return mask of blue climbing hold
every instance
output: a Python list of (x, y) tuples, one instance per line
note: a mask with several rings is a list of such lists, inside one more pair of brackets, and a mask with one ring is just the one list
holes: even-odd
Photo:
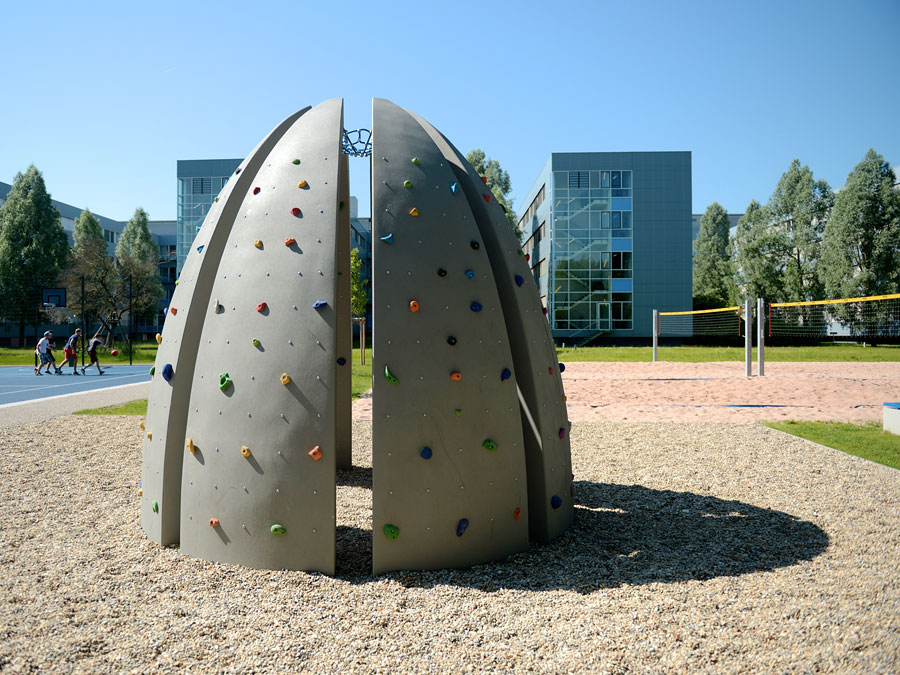
[(505, 381), (511, 377), (511, 373), (510, 369), (506, 368), (502, 371), (501, 376), (501, 381)]
[(516, 285), (520, 287), (524, 284), (524, 279), (521, 275), (517, 274), (514, 277)]
[(456, 194), (457, 193), (459, 188), (459, 184), (455, 182), (450, 185), (450, 190), (452, 194)]
[(461, 537), (469, 526), (469, 519), (464, 518), (459, 521), (456, 532), (458, 537)]
[(474, 279), (475, 275), (474, 271), (470, 269), (465, 270), (465, 275), (469, 280)]
[(473, 302), (470, 306), (471, 311), (476, 312), (480, 312), (483, 308), (483, 306), (478, 302)]
[(559, 372), (561, 373), (565, 371), (566, 367), (565, 364), (560, 362), (561, 363), (558, 363)]
[(431, 448), (426, 446), (421, 450), (420, 454), (423, 459), (427, 460), (432, 458), (433, 452)]
[(388, 234), (380, 238), (383, 241), (388, 244), (393, 244), (393, 233)]
[(313, 308), (317, 310), (318, 310), (322, 309), (328, 305), (327, 301), (321, 300), (317, 300), (317, 301), (313, 303)]
[(337, 364), (342, 366), (346, 364), (346, 359), (343, 357), (341, 357), (337, 359)]
[(163, 367), (161, 372), (162, 376), (167, 382), (170, 381), (174, 374), (174, 371), (172, 365), (167, 363)]
[(205, 245), (198, 245), (196, 249), (198, 253), (202, 253), (203, 249), (204, 249)]
[(554, 495), (551, 499), (551, 505), (553, 509), (559, 509), (563, 502), (562, 498), (556, 495)]

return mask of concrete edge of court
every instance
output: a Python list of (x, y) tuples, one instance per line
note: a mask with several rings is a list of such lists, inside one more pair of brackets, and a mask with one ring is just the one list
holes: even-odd
[(146, 398), (149, 394), (149, 382), (141, 382), (82, 392), (65, 394), (28, 401), (0, 405), (0, 429), (36, 422), (49, 420), (72, 414), (73, 412), (87, 408), (97, 408), (124, 403), (135, 399)]

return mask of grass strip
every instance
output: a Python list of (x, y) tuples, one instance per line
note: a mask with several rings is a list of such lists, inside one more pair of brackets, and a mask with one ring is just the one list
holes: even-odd
[(147, 399), (140, 399), (120, 404), (113, 405), (101, 408), (92, 408), (80, 410), (72, 413), (76, 415), (133, 415), (146, 416), (148, 403)]
[(766, 426), (860, 457), (900, 470), (900, 437), (883, 430), (880, 422), (873, 422), (863, 425), (834, 422), (800, 421), (786, 421), (782, 422), (763, 422)]

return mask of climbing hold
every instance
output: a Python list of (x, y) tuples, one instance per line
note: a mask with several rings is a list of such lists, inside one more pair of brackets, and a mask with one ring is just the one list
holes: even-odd
[(418, 208), (414, 207), (408, 213), (412, 216), (418, 216), (419, 214)]
[(560, 362), (558, 364), (559, 372), (561, 373), (565, 371), (566, 367), (564, 363)]
[(513, 516), (514, 520), (519, 520), (521, 516), (521, 509), (517, 507), (514, 511)]
[(530, 261), (530, 254), (525, 254), (525, 259), (526, 261)]
[(177, 308), (175, 307), (170, 307), (170, 310), (172, 315), (176, 315), (177, 313)]
[(525, 255), (523, 251), (520, 248), (517, 252), (520, 257), (524, 256)]
[(488, 203), (490, 203), (491, 199), (491, 198), (490, 194), (486, 193), (484, 193), (483, 196), (484, 200)]
[(498, 447), (497, 443), (489, 439), (485, 439), (482, 444), (484, 448), (490, 451), (496, 450)]
[(506, 368), (502, 371), (501, 376), (501, 381), (505, 381), (511, 377), (511, 370), (507, 368)]
[(566, 402), (567, 400), (567, 399), (566, 395), (563, 395), (562, 398), (563, 402)]
[(261, 346), (261, 342), (259, 339), (255, 338), (251, 340), (253, 341), (252, 342), (253, 346), (258, 348), (259, 347)]
[(380, 237), (381, 241), (383, 241), (388, 244), (393, 244), (393, 233)]
[(474, 271), (470, 269), (469, 269), (465, 271), (465, 275), (469, 280), (474, 279), (475, 275)]
[(339, 211), (341, 211), (344, 209), (345, 203), (342, 201), (340, 201), (339, 204)]
[(564, 439), (566, 434), (566, 432), (565, 428), (560, 428), (559, 431), (559, 437), (560, 439)]
[(220, 522), (217, 518), (213, 517), (209, 519), (209, 525), (214, 528), (219, 527), (220, 523)]
[(417, 301), (413, 300), (414, 301), (410, 301), (409, 305), (411, 313), (412, 312), (418, 312), (419, 309), (419, 305)]
[(450, 379), (454, 381), (460, 381), (462, 376), (461, 377), (461, 373), (457, 371), (453, 371), (450, 375)]
[(411, 161), (414, 165), (419, 165), (420, 163), (419, 159), (417, 157), (413, 157), (412, 156)]
[(219, 201), (219, 197), (218, 196), (214, 198), (214, 202), (218, 202)]
[(339, 357), (337, 360), (337, 364), (342, 366), (346, 364), (346, 358), (343, 357)]
[(393, 384), (398, 384), (399, 382), (397, 378), (391, 373), (387, 364), (386, 363), (384, 370), (385, 379)]
[(303, 189), (307, 188), (309, 183), (305, 180), (300, 180), (297, 185), (298, 188)]
[(462, 412), (462, 409), (455, 409), (455, 414), (457, 417), (461, 416)]
[(197, 450), (196, 445), (195, 445), (190, 437), (189, 436), (186, 440), (186, 446), (192, 454), (195, 454)]
[(421, 457), (426, 460), (431, 459), (433, 452), (430, 447), (424, 446), (420, 453)]
[(256, 195), (260, 193), (261, 189), (260, 187), (254, 187), (253, 192), (254, 195)]
[(256, 305), (256, 310), (261, 313), (266, 311), (267, 309), (267, 303), (265, 302), (261, 302)]
[(138, 493), (139, 496), (142, 496), (143, 492), (142, 488), (139, 488)]
[(174, 372), (173, 367), (168, 363), (163, 366), (161, 374), (164, 380), (168, 382), (173, 378)]
[(150, 377), (154, 376), (155, 372), (155, 366), (151, 366), (149, 373), (152, 376)]
[(221, 391), (224, 392), (234, 383), (227, 372), (224, 372), (219, 374), (219, 386)]
[(295, 238), (291, 237), (288, 237), (284, 239), (284, 245), (289, 247), (295, 244), (296, 242)]
[(405, 180), (403, 184), (405, 188), (412, 188), (412, 182), (409, 180)]
[(301, 160), (299, 159), (295, 159), (291, 161), (295, 165), (299, 165), (301, 162)]
[(280, 375), (280, 380), (283, 385), (286, 386), (291, 382), (291, 380), (290, 376), (286, 373), (282, 373), (281, 377)]
[(246, 458), (251, 456), (251, 452), (248, 446), (244, 445), (241, 448), (241, 452), (242, 456)]
[(561, 506), (563, 502), (562, 498), (556, 495), (554, 495), (551, 499), (551, 504), (552, 508), (557, 509)]
[(554, 374), (554, 369), (551, 367), (549, 367), (548, 370), (549, 374), (552, 375)]
[(455, 182), (450, 185), (450, 189), (452, 194), (456, 194), (459, 188), (459, 184)]
[(483, 184), (487, 184), (487, 177), (485, 176), (480, 176), (481, 180), (482, 180)]
[(470, 242), (470, 245), (473, 250), (479, 250), (480, 248), (480, 242), (474, 240)]
[(257, 239), (255, 240), (254, 241), (254, 245), (257, 249), (261, 249), (263, 248), (263, 244), (262, 240), (258, 239)]
[(198, 253), (202, 253), (203, 249), (204, 249), (205, 245), (200, 245), (196, 247), (196, 249)]
[(451, 346), (455, 346), (457, 343), (457, 338), (451, 335), (452, 336), (448, 336), (447, 341), (447, 343)]
[(313, 308), (317, 310), (323, 309), (328, 305), (327, 301), (321, 300), (317, 300), (317, 301), (313, 303)]
[(148, 440), (152, 440), (152, 432), (148, 431), (147, 434), (147, 438)]
[(478, 302), (473, 302), (470, 306), (471, 311), (475, 312), (479, 312), (483, 309), (482, 305)]
[(398, 539), (399, 534), (399, 528), (392, 524), (386, 524), (383, 530), (386, 537), (392, 540)]
[(157, 344), (161, 344), (162, 341), (162, 337), (160, 333), (158, 333), (157, 332), (156, 337)]
[(157, 500), (153, 500), (151, 503), (151, 508), (154, 513), (158, 513), (159, 509), (159, 506)]
[(140, 429), (143, 431), (146, 429), (144, 421), (139, 424)]
[(298, 217), (301, 215), (301, 211), (299, 207), (293, 207), (291, 210), (292, 215), (296, 217)]
[(315, 460), (319, 460), (323, 455), (321, 447), (317, 445), (308, 452), (308, 455)]
[(456, 533), (458, 537), (461, 537), (469, 526), (469, 519), (464, 518), (459, 521)]
[(447, 270), (443, 268), (439, 268), (437, 271), (438, 276), (442, 277), (446, 277), (447, 275)]
[(521, 287), (524, 283), (524, 279), (521, 275), (517, 274), (514, 277), (515, 282), (517, 286)]
[(548, 309), (547, 307), (543, 307), (542, 310), (543, 314), (546, 315), (548, 314)]
[(286, 528), (278, 523), (275, 523), (270, 526), (270, 532), (274, 535), (286, 535)]

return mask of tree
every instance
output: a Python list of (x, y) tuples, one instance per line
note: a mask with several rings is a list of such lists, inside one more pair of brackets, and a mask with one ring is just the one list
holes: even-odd
[[(79, 308), (83, 305), (86, 313), (105, 318), (109, 313), (109, 305), (115, 305), (115, 297), (119, 291), (120, 286), (115, 262), (108, 254), (108, 247), (100, 221), (86, 208), (75, 221), (73, 231), (74, 246), (69, 255), (69, 265), (64, 279), (68, 289), (68, 303), (74, 308)], [(84, 297), (80, 294), (84, 277)]]
[(751, 299), (760, 297), (773, 301), (780, 299), (784, 296), (784, 280), (778, 266), (781, 247), (774, 228), (770, 227), (771, 218), (767, 209), (755, 200), (752, 200), (737, 225), (736, 232), (732, 242), (732, 257), (734, 265), (736, 284), (742, 297)]
[(801, 166), (799, 159), (794, 159), (786, 172), (782, 175), (768, 203), (767, 208), (776, 236), (773, 253), (777, 258), (777, 266), (784, 274), (784, 301), (802, 301), (818, 299), (823, 294), (818, 272), (821, 242), (825, 219), (834, 201), (834, 194), (826, 181), (815, 181), (812, 171), (805, 165)]
[(844, 187), (836, 196), (830, 218), (824, 230), (821, 276), (829, 298), (857, 297), (895, 293), (900, 289), (900, 193), (894, 189), (896, 175), (884, 158), (873, 149), (869, 149), (862, 161), (858, 163), (849, 175)]
[(20, 344), (25, 341), (25, 322), (35, 316), (35, 309), (40, 305), (39, 288), (55, 286), (65, 265), (68, 248), (68, 239), (60, 221), (60, 214), (52, 203), (41, 172), (32, 164), (24, 173), (17, 173), (5, 203), (0, 208), (0, 315), (19, 323)]
[(693, 262), (693, 292), (695, 308), (713, 308), (727, 306), (736, 298), (737, 292), (734, 284), (729, 245), (729, 219), (726, 210), (717, 202), (713, 202), (706, 210), (702, 217)]
[(148, 214), (141, 208), (137, 208), (133, 216), (125, 225), (116, 248), (116, 262), (119, 272), (121, 289), (119, 294), (123, 301), (123, 306), (118, 311), (119, 317), (128, 307), (129, 282), (131, 292), (133, 311), (136, 317), (144, 316), (154, 311), (164, 292), (158, 276), (159, 250), (153, 239), (148, 226)]
[(479, 148), (471, 151), (466, 155), (466, 159), (480, 175), (486, 178), (486, 184), (491, 191), (494, 197), (504, 210), (507, 220), (521, 241), (522, 232), (518, 229), (512, 201), (509, 195), (511, 191), (511, 183), (509, 175), (500, 165), (499, 161), (486, 157), (484, 151)]
[(368, 299), (365, 287), (369, 280), (361, 280), (361, 267), (362, 263), (359, 257), (359, 252), (357, 248), (352, 248), (351, 253), (350, 267), (351, 269), (351, 312), (353, 316), (360, 316), (365, 317)]

